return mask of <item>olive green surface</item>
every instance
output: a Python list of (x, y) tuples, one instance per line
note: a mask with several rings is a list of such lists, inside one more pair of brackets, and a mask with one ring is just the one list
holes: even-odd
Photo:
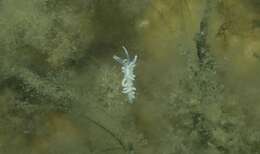
[[(0, 0), (0, 154), (260, 154), (260, 2), (256, 0)], [(122, 46), (126, 46), (131, 56), (138, 55), (137, 65), (135, 71), (136, 78), (135, 83), (137, 94), (133, 104), (128, 103), (127, 97), (122, 92), (121, 82), (123, 78), (120, 65), (112, 59), (113, 55), (124, 56)]]

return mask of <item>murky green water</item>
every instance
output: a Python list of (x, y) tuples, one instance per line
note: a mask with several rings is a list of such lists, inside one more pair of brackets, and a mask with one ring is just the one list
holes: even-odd
[[(29, 0), (25, 1), (13, 0), (0, 0), (0, 154), (7, 154), (260, 154), (260, 68), (260, 3), (256, 0), (105, 0)], [(127, 96), (123, 94), (121, 85), (124, 75), (121, 71), (122, 66), (113, 59), (113, 55), (125, 57), (122, 46), (126, 47), (131, 57), (138, 55), (136, 66), (134, 70), (135, 77), (136, 97), (133, 103), (129, 103)]]

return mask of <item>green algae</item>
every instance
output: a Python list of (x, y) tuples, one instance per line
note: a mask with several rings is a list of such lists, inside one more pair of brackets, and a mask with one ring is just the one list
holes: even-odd
[[(258, 154), (260, 146), (259, 103), (260, 98), (258, 94), (260, 87), (259, 70), (260, 62), (258, 57), (260, 48), (259, 9), (259, 3), (255, 0), (244, 1), (240, 0), (213, 1), (209, 0), (100, 0), (29, 0), (25, 1), (13, 0), (0, 0), (0, 123), (0, 153), (11, 154), (21, 153), (28, 154), (125, 154), (205, 154)], [(136, 69), (136, 78), (137, 98), (134, 104), (127, 103), (127, 99), (121, 94), (121, 84), (122, 76), (117, 64), (113, 61), (112, 56), (120, 54), (123, 45), (140, 57)]]

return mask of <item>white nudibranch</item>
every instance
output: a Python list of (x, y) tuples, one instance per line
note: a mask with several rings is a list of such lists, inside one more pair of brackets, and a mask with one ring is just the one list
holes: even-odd
[(126, 59), (123, 59), (115, 55), (113, 56), (113, 60), (114, 59), (122, 65), (122, 67), (121, 68), (124, 75), (124, 77), (122, 81), (122, 86), (123, 88), (122, 93), (126, 94), (128, 97), (129, 103), (131, 103), (132, 105), (134, 98), (135, 100), (135, 94), (136, 88), (135, 88), (133, 83), (135, 79), (134, 71), (135, 65), (136, 67), (137, 55), (131, 60), (131, 59), (126, 48), (123, 45), (123, 49), (126, 55)]

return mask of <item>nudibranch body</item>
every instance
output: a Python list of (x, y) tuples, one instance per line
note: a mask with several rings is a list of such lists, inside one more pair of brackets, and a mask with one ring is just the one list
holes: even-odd
[(123, 59), (115, 55), (113, 57), (114, 59), (122, 65), (124, 65), (121, 68), (124, 75), (122, 82), (122, 86), (123, 88), (122, 93), (126, 94), (128, 97), (129, 103), (131, 103), (132, 104), (135, 98), (136, 87), (135, 89), (134, 85), (134, 82), (135, 78), (134, 69), (136, 65), (137, 57), (137, 55), (136, 54), (132, 60), (131, 59), (126, 48), (123, 45), (123, 49), (126, 55), (126, 59)]

